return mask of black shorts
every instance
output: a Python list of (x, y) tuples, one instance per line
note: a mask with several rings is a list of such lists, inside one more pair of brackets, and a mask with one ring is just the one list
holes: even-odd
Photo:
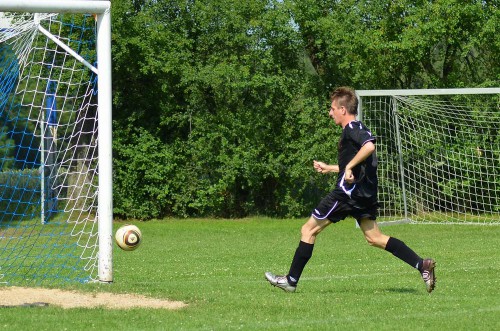
[(312, 216), (318, 220), (327, 219), (334, 223), (344, 220), (348, 216), (352, 216), (358, 221), (365, 218), (372, 220), (376, 220), (378, 207), (378, 203), (370, 203), (367, 207), (361, 208), (357, 208), (346, 202), (339, 200), (331, 193), (324, 197), (313, 211)]

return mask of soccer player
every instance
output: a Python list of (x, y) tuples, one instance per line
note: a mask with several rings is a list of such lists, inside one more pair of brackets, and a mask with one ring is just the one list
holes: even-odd
[(368, 243), (372, 246), (384, 249), (419, 271), (424, 281), (428, 292), (432, 292), (436, 281), (434, 271), (435, 263), (434, 259), (423, 259), (419, 256), (402, 241), (384, 234), (380, 230), (376, 222), (376, 218), (378, 206), (377, 193), (377, 159), (375, 149), (376, 139), (364, 124), (356, 120), (358, 101), (354, 90), (346, 87), (340, 87), (332, 92), (329, 115), (335, 123), (343, 128), (338, 145), (338, 165), (331, 165), (314, 160), (312, 165), (316, 171), (322, 173), (338, 172), (336, 188), (323, 198), (313, 211), (311, 216), (301, 229), (301, 239), (294, 255), (288, 274), (281, 276), (266, 271), (265, 276), (269, 283), (288, 292), (294, 292), (303, 270), (312, 255), (314, 245), (317, 235), (330, 224), (338, 222), (350, 215), (356, 219)]

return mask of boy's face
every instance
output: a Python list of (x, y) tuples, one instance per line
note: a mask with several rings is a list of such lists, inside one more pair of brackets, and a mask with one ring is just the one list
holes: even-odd
[(329, 113), (329, 117), (331, 117), (337, 125), (341, 125), (342, 121), (342, 117), (345, 115), (346, 111), (345, 107), (341, 106), (339, 106), (337, 100), (333, 100), (331, 104), (331, 107)]

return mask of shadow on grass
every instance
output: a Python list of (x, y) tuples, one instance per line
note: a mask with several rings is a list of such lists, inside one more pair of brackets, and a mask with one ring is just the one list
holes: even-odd
[(408, 294), (416, 294), (420, 293), (418, 290), (409, 288), (389, 288), (384, 290), (387, 292), (397, 293)]
[[(342, 288), (341, 289), (337, 288), (324, 288), (319, 291), (321, 293), (339, 294), (340, 293), (352, 293), (359, 294), (363, 293), (368, 294), (379, 293), (394, 293), (401, 294), (420, 295), (422, 292), (416, 289), (408, 288), (377, 288), (379, 289), (373, 288), (357, 288), (353, 287), (348, 289)], [(300, 289), (297, 291), (301, 293)]]

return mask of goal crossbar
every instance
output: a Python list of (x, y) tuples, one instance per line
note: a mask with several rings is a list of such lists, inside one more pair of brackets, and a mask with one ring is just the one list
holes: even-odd
[(360, 97), (367, 96), (413, 96), (436, 95), (450, 95), (479, 94), (500, 94), (500, 88), (451, 88), (449, 89), (412, 89), (390, 90), (357, 90), (356, 92)]
[(110, 0), (60, 0), (56, 1), (52, 0), (18, 0), (14, 1), (10, 0), (0, 0), (0, 11), (25, 12), (48, 13), (46, 12), (69, 13), (91, 13), (100, 14), (110, 10)]

